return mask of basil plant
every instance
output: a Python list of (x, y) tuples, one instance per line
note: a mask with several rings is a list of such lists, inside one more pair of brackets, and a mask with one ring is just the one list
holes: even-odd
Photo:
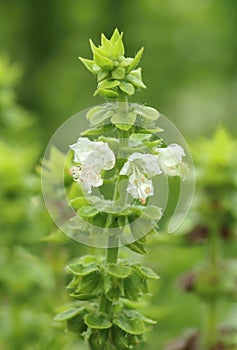
[[(128, 102), (128, 98), (137, 91), (146, 87), (142, 80), (142, 74), (139, 63), (143, 53), (143, 47), (133, 58), (126, 57), (121, 33), (116, 29), (109, 40), (102, 34), (101, 43), (98, 47), (90, 40), (93, 56), (92, 60), (79, 57), (81, 61), (97, 80), (97, 87), (95, 93), (105, 99), (105, 103), (89, 109), (86, 115), (90, 127), (79, 134), (68, 146), (67, 171), (65, 185), (70, 204), (76, 213), (72, 230), (77, 230), (81, 235), (86, 232), (86, 245), (101, 246), (98, 242), (103, 242), (105, 256), (87, 255), (76, 259), (65, 268), (68, 278), (67, 290), (73, 301), (63, 307), (60, 313), (56, 315), (55, 320), (65, 322), (67, 329), (76, 333), (86, 341), (92, 350), (135, 349), (143, 340), (144, 331), (156, 322), (137, 311), (140, 298), (148, 293), (148, 280), (158, 280), (158, 275), (149, 268), (133, 261), (127, 261), (119, 248), (124, 246), (138, 254), (146, 254), (145, 245), (147, 237), (152, 234), (157, 234), (159, 220), (162, 216), (162, 210), (159, 204), (159, 178), (164, 177), (184, 177), (188, 167), (183, 161), (184, 149), (176, 143), (166, 144), (159, 135), (162, 131), (158, 124), (160, 114), (156, 109), (140, 104)], [(97, 245), (92, 242), (96, 236)]]

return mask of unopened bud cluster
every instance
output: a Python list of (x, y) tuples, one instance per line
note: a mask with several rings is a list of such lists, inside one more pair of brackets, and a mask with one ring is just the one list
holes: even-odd
[(97, 48), (91, 40), (90, 41), (91, 49), (93, 53), (93, 60), (86, 59), (79, 57), (79, 58), (85, 66), (93, 75), (97, 76), (98, 85), (94, 95), (98, 94), (105, 98), (118, 98), (121, 93), (127, 96), (132, 96), (138, 88), (146, 88), (142, 80), (141, 72), (141, 68), (137, 68), (143, 53), (144, 49), (140, 49), (134, 58), (127, 58), (124, 56), (125, 52), (122, 39), (123, 33), (120, 34), (116, 28), (110, 40), (106, 38), (103, 33), (101, 37), (101, 44)]

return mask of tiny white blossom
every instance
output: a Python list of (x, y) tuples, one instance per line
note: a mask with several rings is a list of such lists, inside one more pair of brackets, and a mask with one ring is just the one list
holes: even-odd
[(149, 154), (134, 153), (129, 157), (127, 162), (124, 165), (120, 172), (120, 175), (125, 175), (129, 176), (129, 184), (127, 188), (127, 192), (131, 194), (134, 199), (139, 199), (142, 204), (145, 204), (147, 198), (154, 194), (154, 190), (152, 181), (148, 179), (156, 175), (161, 173), (157, 158), (156, 156)]
[(165, 148), (157, 148), (158, 153), (157, 157), (159, 165), (163, 173), (169, 176), (181, 176), (185, 173), (186, 166), (182, 161), (182, 157), (186, 156), (184, 150), (180, 145), (176, 144), (172, 144)]
[(74, 162), (80, 163), (80, 166), (74, 167), (72, 169), (72, 176), (76, 182), (80, 182), (87, 193), (91, 193), (93, 187), (98, 187), (103, 184), (103, 180), (101, 177), (100, 173), (103, 169), (108, 170), (113, 168), (115, 163), (115, 155), (109, 147), (107, 143), (101, 141), (95, 142), (91, 141), (87, 138), (79, 138), (76, 144), (70, 145), (70, 149), (74, 151)]
[(127, 188), (127, 192), (131, 194), (133, 198), (139, 199), (142, 204), (145, 204), (146, 200), (146, 198), (153, 195), (154, 194), (154, 190), (153, 186), (152, 181), (147, 179), (144, 175), (137, 171), (136, 174), (134, 172), (129, 178), (129, 184)]

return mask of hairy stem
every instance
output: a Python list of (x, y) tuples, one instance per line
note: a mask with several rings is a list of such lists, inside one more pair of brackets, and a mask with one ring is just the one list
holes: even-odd
[[(107, 248), (106, 253), (106, 264), (112, 263), (116, 264), (118, 260), (119, 247), (117, 246), (118, 242), (118, 238), (116, 237), (110, 236), (108, 239), (108, 244), (109, 248)], [(100, 311), (101, 311), (109, 315), (111, 315), (112, 310), (112, 306), (113, 302), (107, 298), (105, 294), (102, 294), (100, 300), (100, 305), (99, 307)], [(114, 246), (111, 249), (110, 245)]]
[[(106, 261), (107, 265), (109, 263), (117, 263), (119, 250), (119, 247), (111, 247), (113, 248), (108, 248), (106, 254)], [(113, 237), (109, 237), (109, 242), (110, 240), (109, 244), (113, 244), (117, 242), (115, 242), (115, 238)]]

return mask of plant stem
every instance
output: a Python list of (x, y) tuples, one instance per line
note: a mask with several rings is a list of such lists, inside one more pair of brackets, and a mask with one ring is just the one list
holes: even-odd
[[(119, 248), (116, 245), (115, 247), (109, 248), (107, 249), (106, 256), (106, 263), (117, 263), (118, 257)], [(114, 247), (114, 243), (118, 243), (118, 241), (117, 237), (110, 236), (109, 239), (109, 245), (112, 244), (113, 244)]]
[(121, 93), (118, 98), (117, 100), (118, 102), (122, 102), (126, 103), (127, 102), (127, 98), (126, 94), (123, 94)]
[[(218, 333), (217, 329), (218, 325), (218, 295), (213, 295), (206, 300), (204, 305), (205, 309), (204, 311), (205, 319), (202, 337), (203, 346), (205, 350), (209, 350), (213, 348), (217, 343), (218, 337)], [(217, 225), (215, 224), (212, 229), (208, 238), (207, 243), (207, 258), (208, 266), (210, 270), (210, 274), (212, 279), (214, 280), (209, 282), (215, 284), (215, 280), (217, 277), (218, 271), (219, 253), (220, 255), (219, 246), (219, 239)]]
[[(108, 247), (106, 251), (106, 264), (112, 263), (116, 264), (118, 260), (119, 246), (119, 238), (114, 236), (109, 236), (108, 239)], [(107, 298), (104, 294), (102, 294), (100, 299), (100, 303), (99, 310), (109, 315), (111, 314), (112, 305), (112, 301)], [(115, 188), (113, 198), (114, 201), (116, 201), (118, 195), (118, 191), (119, 175), (115, 184)]]
[[(118, 260), (119, 247), (115, 246), (116, 247), (108, 248), (107, 247), (106, 254), (106, 264), (112, 263), (116, 264)], [(100, 300), (100, 305), (99, 307), (100, 311), (101, 311), (109, 315), (111, 315), (112, 307), (112, 301), (107, 298), (105, 294), (102, 294)], [(116, 237), (110, 236), (108, 240), (108, 245), (109, 247), (111, 243), (114, 246), (115, 243), (118, 243), (118, 238)]]
[[(116, 264), (118, 260), (119, 248), (119, 238), (114, 236), (109, 236), (108, 239), (108, 247), (106, 251), (106, 264), (107, 264), (111, 263)], [(113, 302), (106, 297), (106, 295), (102, 294), (101, 296), (99, 310), (100, 308), (100, 311), (104, 312), (109, 315), (111, 315)], [(118, 103), (121, 102), (121, 103), (118, 108), (125, 112), (127, 109), (127, 98), (125, 94), (120, 94), (117, 101)], [(113, 200), (115, 203), (119, 196), (118, 187), (120, 179), (119, 172), (121, 171), (117, 171), (117, 178), (115, 184), (114, 192), (113, 196)]]

